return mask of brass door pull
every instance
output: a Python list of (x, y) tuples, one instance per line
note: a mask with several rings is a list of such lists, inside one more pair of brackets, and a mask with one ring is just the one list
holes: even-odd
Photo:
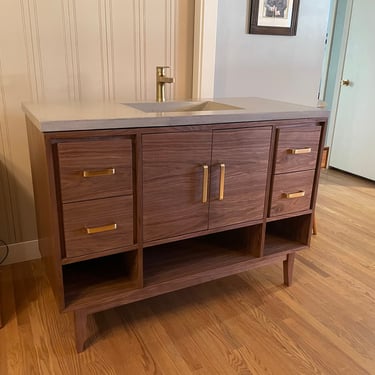
[(305, 195), (305, 191), (297, 191), (299, 192), (287, 193), (283, 193), (283, 198), (290, 199), (304, 197)]
[(109, 169), (97, 170), (84, 170), (82, 173), (83, 177), (87, 178), (87, 177), (106, 176), (110, 175), (114, 175), (116, 172), (115, 168), (107, 168)]
[(202, 197), (202, 203), (207, 203), (208, 197), (208, 184), (209, 172), (208, 165), (204, 164), (206, 165), (203, 165), (203, 178)]
[(304, 154), (311, 153), (312, 149), (309, 147), (304, 147), (306, 148), (296, 149), (289, 149), (288, 152), (294, 155), (300, 154)]
[(224, 198), (224, 192), (225, 174), (225, 165), (226, 164), (222, 163), (220, 165), (220, 174), (219, 191), (219, 200), (223, 200)]
[(86, 227), (85, 230), (87, 234), (94, 234), (109, 231), (116, 230), (117, 228), (117, 224), (115, 223), (116, 224), (111, 224), (103, 226), (95, 227)]

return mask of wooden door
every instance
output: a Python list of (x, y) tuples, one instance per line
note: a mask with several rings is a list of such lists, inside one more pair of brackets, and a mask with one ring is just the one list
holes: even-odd
[(211, 154), (211, 131), (164, 133), (143, 135), (142, 139), (143, 155), (143, 217), (144, 239), (145, 243), (156, 240), (178, 236), (184, 234), (208, 229), (208, 212), (209, 202), (202, 203), (203, 187), (203, 165), (209, 166)]
[(371, 0), (354, 0), (353, 4), (342, 78), (342, 83), (339, 96), (329, 165), (348, 172), (370, 179), (375, 181), (375, 170), (374, 166), (375, 154), (375, 128), (373, 122), (373, 103), (375, 95), (375, 72), (373, 66), (375, 58), (375, 48), (373, 26), (373, 16), (375, 12), (375, 2)]
[[(213, 135), (213, 143), (211, 167), (210, 211), (209, 216), (209, 228), (221, 227), (263, 218), (268, 164), (271, 136), (271, 127), (260, 128), (233, 130), (215, 131)], [(220, 185), (224, 191), (220, 195)]]

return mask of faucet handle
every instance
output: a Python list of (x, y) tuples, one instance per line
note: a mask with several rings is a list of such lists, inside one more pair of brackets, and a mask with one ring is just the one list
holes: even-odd
[(167, 66), (157, 66), (156, 69), (157, 75), (160, 76), (164, 76), (166, 74), (165, 69), (169, 69), (171, 67)]

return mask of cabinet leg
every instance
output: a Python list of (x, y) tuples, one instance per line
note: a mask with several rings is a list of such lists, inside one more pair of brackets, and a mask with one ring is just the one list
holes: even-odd
[(84, 347), (87, 335), (87, 316), (86, 312), (78, 310), (74, 312), (75, 325), (76, 347), (78, 353), (82, 352), (84, 349)]
[(315, 213), (313, 215), (313, 220), (312, 233), (313, 235), (317, 235), (317, 226), (316, 222)]
[(287, 256), (286, 260), (283, 261), (283, 269), (284, 283), (286, 286), (290, 286), (292, 284), (293, 270), (295, 257), (295, 253), (289, 253)]

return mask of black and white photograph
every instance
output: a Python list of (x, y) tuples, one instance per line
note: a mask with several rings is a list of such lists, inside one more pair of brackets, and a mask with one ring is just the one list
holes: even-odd
[(259, 34), (291, 35), (296, 35), (297, 17), (299, 0), (253, 0), (251, 6), (250, 33)]

